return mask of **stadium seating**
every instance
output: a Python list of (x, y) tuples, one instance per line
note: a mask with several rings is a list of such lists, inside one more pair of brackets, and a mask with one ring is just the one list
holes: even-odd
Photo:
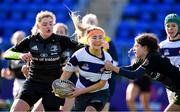
[(35, 17), (38, 12), (42, 10), (48, 10), (54, 12), (57, 17), (57, 22), (62, 22), (66, 23), (71, 20), (70, 19), (68, 12), (68, 10), (65, 6), (65, 4), (73, 10), (74, 6), (78, 4), (78, 0), (36, 0), (0, 0), (0, 28), (2, 32), (0, 33), (3, 38), (7, 40), (9, 40), (14, 31), (18, 30), (22, 30), (26, 32), (28, 36), (31, 32), (30, 31), (35, 21)]
[[(118, 47), (119, 48), (123, 48), (125, 47), (124, 42), (128, 42), (126, 47), (128, 47), (133, 44), (134, 40), (134, 37), (140, 33), (147, 32), (155, 33), (159, 38), (159, 41), (161, 41), (165, 39), (166, 38), (166, 34), (164, 28), (164, 19), (167, 14), (172, 13), (179, 13), (180, 7), (180, 1), (178, 0), (128, 0), (130, 1), (126, 4), (125, 8), (122, 9), (122, 12), (119, 23), (117, 23), (117, 27), (115, 37), (116, 37), (115, 40)], [(128, 61), (120, 61), (119, 63), (123, 65), (129, 64)], [(120, 56), (120, 55), (118, 56), (124, 58), (121, 60), (126, 60), (129, 58), (126, 56)], [(121, 50), (119, 54), (124, 54), (128, 51), (123, 52), (123, 50)]]
[[(166, 33), (164, 31), (164, 19), (167, 14), (172, 13), (178, 13), (180, 9), (180, 1), (176, 0), (130, 0), (126, 7), (123, 10), (122, 17), (121, 15), (121, 20), (117, 26), (116, 37), (118, 38), (122, 38), (121, 35), (122, 37), (127, 39), (134, 38), (131, 36), (144, 32), (153, 32), (157, 34), (160, 40), (163, 40), (165, 35), (162, 33)], [(122, 28), (123, 28), (126, 30), (134, 30), (130, 32), (132, 33), (136, 33), (135, 34), (131, 34), (129, 35), (124, 32), (122, 32)], [(128, 32), (130, 31), (125, 31)], [(127, 22), (124, 22), (125, 21)]]

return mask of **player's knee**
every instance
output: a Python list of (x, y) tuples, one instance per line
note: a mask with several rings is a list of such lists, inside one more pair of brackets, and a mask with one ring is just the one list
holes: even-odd
[(87, 105), (89, 106), (87, 107), (92, 107), (97, 111), (101, 111), (104, 107), (105, 103), (104, 105), (101, 101), (96, 100), (98, 101), (93, 101)]
[(135, 99), (132, 97), (126, 97), (126, 101), (129, 103), (134, 103)]
[(89, 112), (90, 111), (94, 112), (97, 111), (95, 107), (91, 106), (87, 106), (85, 110), (85, 112)]
[(11, 110), (9, 111), (13, 112), (22, 111), (26, 111), (30, 109), (30, 106), (28, 105), (29, 104), (24, 101), (19, 99), (16, 99), (13, 103), (12, 107), (11, 105)]

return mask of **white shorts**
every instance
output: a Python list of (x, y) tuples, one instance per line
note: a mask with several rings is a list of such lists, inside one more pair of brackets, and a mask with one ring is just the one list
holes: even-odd
[(175, 96), (175, 92), (170, 91), (172, 90), (166, 89), (168, 99), (169, 103), (173, 103), (174, 101)]
[(23, 85), (25, 81), (25, 79), (19, 79), (15, 78), (13, 88), (13, 94), (14, 98), (16, 98), (19, 92)]

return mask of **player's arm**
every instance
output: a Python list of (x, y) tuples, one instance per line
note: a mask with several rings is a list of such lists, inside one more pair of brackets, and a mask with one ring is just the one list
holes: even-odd
[(90, 91), (94, 91), (102, 88), (105, 86), (107, 80), (101, 80), (98, 82), (97, 83), (85, 88), (75, 88), (75, 89), (71, 94), (70, 92), (71, 97), (76, 97), (82, 94), (89, 93)]
[(100, 80), (100, 81), (88, 87), (82, 89), (81, 92), (82, 94), (92, 92), (90, 91), (94, 91), (100, 89), (104, 87), (107, 81), (108, 80)]
[(106, 83), (108, 80), (109, 78), (110, 80), (112, 72), (111, 71), (107, 71), (107, 70), (103, 72), (101, 76), (101, 79), (96, 83), (92, 85), (85, 88), (77, 89), (76, 90), (71, 93), (73, 93), (72, 96), (75, 97), (80, 95), (81, 94), (89, 93), (93, 91), (99, 90), (104, 87)]
[(3, 55), (3, 58), (11, 60), (10, 59), (16, 60), (20, 60), (21, 58), (19, 57), (23, 54), (19, 52), (15, 52), (14, 53), (13, 48), (8, 49)]
[(63, 72), (60, 78), (61, 80), (65, 80), (70, 78), (72, 74), (72, 73), (76, 71), (76, 67), (78, 63), (77, 59), (75, 55), (74, 55), (70, 58), (69, 62), (67, 62), (65, 66), (63, 68)]
[[(23, 40), (18, 44), (10, 48), (6, 51), (5, 52), (3, 55), (3, 58), (11, 60), (11, 59), (14, 60), (18, 60), (22, 59), (23, 55), (23, 53), (27, 52), (29, 48), (29, 41), (30, 43), (29, 38), (26, 38)], [(27, 57), (30, 55), (25, 56)]]
[(66, 80), (70, 78), (73, 72), (65, 71), (64, 70), (60, 78), (62, 80)]
[(29, 74), (29, 66), (27, 65), (23, 65), (21, 69), (22, 74), (23, 72), (24, 77), (28, 78), (29, 76), (28, 72)]
[(145, 75), (145, 69), (143, 67), (139, 66), (136, 70), (130, 70), (125, 68), (127, 67), (122, 68), (124, 67), (120, 67), (114, 66), (113, 65), (110, 61), (106, 61), (105, 65), (105, 69), (108, 70), (109, 70), (113, 71), (122, 76), (126, 77), (130, 79), (135, 79), (140, 77), (144, 75)]

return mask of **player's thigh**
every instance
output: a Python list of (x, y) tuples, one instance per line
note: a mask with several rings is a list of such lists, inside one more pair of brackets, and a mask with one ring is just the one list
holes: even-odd
[(29, 104), (30, 108), (31, 107), (42, 97), (40, 95), (36, 94), (36, 91), (35, 90), (37, 85), (34, 85), (32, 82), (28, 80), (28, 81), (25, 82), (20, 92), (17, 97), (17, 98), (22, 100)]
[(138, 95), (140, 91), (139, 87), (135, 84), (133, 83), (129, 83), (129, 84), (126, 91), (126, 99), (128, 99), (126, 100), (135, 99), (137, 95)]
[(23, 100), (19, 99), (15, 99), (11, 107), (11, 110), (9, 111), (13, 112), (22, 111), (26, 111), (30, 109), (30, 107), (28, 103)]

